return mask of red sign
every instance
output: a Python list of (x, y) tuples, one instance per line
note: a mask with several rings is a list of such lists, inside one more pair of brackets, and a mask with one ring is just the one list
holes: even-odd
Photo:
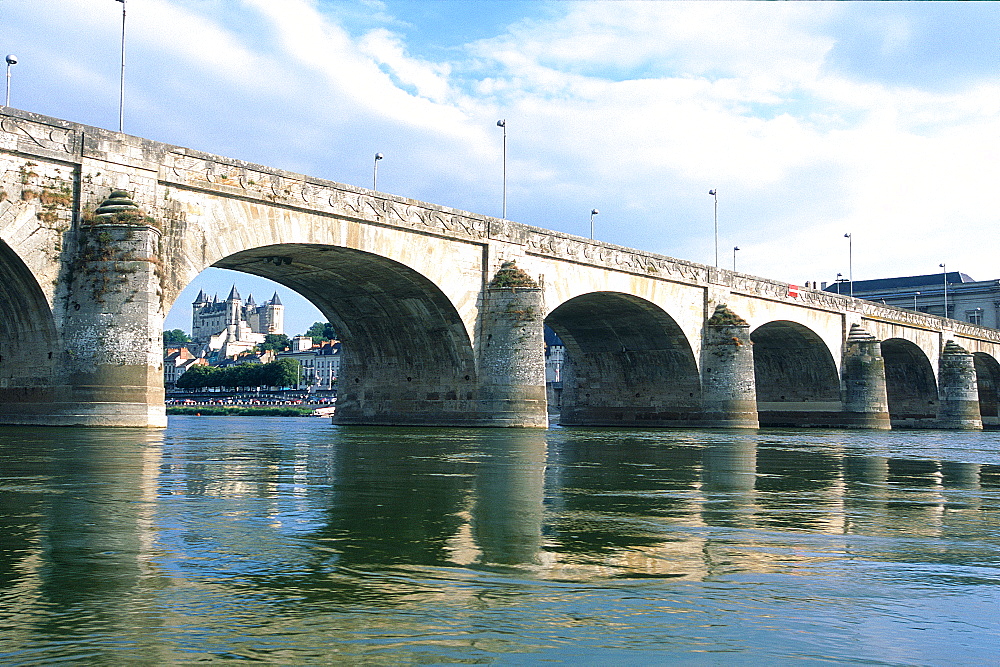
[(799, 295), (799, 286), (789, 284), (787, 293), (789, 297), (797, 298)]

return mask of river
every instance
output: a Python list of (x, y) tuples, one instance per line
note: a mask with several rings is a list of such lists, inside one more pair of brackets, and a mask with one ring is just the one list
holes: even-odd
[(337, 427), (320, 418), (172, 417), (166, 431), (0, 427), (0, 660), (4, 665), (245, 663), (308, 664), (570, 663), (575, 664), (830, 664), (940, 665), (997, 663), (1000, 651), (1000, 432), (787, 430), (439, 429)]

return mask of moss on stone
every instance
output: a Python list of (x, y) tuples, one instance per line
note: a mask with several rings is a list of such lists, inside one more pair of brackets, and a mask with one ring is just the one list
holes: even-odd
[(706, 323), (709, 326), (749, 326), (748, 322), (730, 310), (726, 304), (719, 304), (713, 314)]
[(502, 264), (489, 285), (492, 288), (520, 287), (529, 288), (538, 288), (538, 284), (523, 270), (517, 267), (514, 261), (502, 262)]

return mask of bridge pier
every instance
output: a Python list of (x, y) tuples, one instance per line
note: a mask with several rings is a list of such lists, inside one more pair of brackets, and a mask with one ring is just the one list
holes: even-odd
[(69, 270), (71, 274), (62, 330), (66, 353), (63, 364), (68, 394), (54, 403), (47, 423), (58, 425), (162, 427), (166, 424), (162, 378), (162, 313), (158, 250), (161, 233), (130, 199), (127, 193), (116, 190), (97, 210), (92, 220), (82, 221), (77, 233), (77, 249)]
[(968, 430), (981, 430), (983, 426), (980, 410), (977, 381), (973, 355), (950, 339), (945, 345), (939, 361), (939, 394), (940, 398), (937, 427), (942, 428)]
[(724, 305), (719, 305), (706, 323), (703, 336), (702, 357), (702, 376), (703, 425), (709, 427), (744, 428), (759, 428), (757, 408), (752, 346), (750, 338), (749, 324)]
[(844, 427), (853, 428), (887, 430), (891, 429), (885, 375), (885, 364), (882, 356), (880, 341), (856, 324), (851, 327), (845, 346), (842, 369), (842, 379), (844, 390)]
[(478, 370), (481, 420), (483, 426), (548, 427), (544, 348), (544, 308), (541, 288), (530, 277), (511, 262), (505, 262), (485, 290), (480, 318)]

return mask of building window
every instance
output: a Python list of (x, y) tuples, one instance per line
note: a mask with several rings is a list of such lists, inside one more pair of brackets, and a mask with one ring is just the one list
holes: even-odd
[(978, 309), (966, 311), (966, 318), (968, 322), (977, 325), (982, 325), (982, 316), (983, 310), (976, 308)]

